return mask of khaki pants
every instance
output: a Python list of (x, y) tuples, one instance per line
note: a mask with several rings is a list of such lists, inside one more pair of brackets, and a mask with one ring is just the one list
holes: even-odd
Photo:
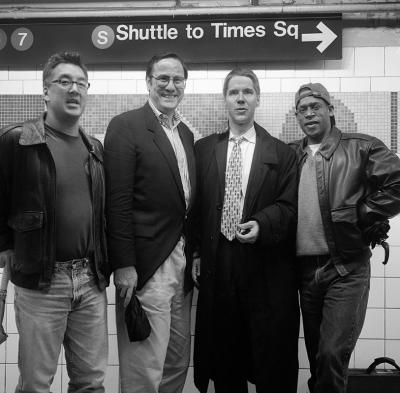
[(139, 342), (130, 342), (128, 336), (124, 319), (124, 311), (121, 298), (117, 296), (116, 314), (118, 341), (121, 393), (179, 393), (183, 390), (190, 358), (190, 319), (192, 292), (185, 297), (183, 287), (186, 259), (183, 251), (184, 243), (181, 238), (170, 255), (140, 291), (136, 293), (149, 319), (152, 330), (151, 334), (146, 340)]

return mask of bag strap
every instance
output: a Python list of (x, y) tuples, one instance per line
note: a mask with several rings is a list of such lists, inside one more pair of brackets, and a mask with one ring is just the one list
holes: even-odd
[(371, 374), (374, 371), (377, 366), (383, 363), (387, 363), (394, 367), (399, 371), (400, 371), (400, 368), (395, 361), (395, 360), (392, 359), (387, 357), (378, 357), (380, 358), (376, 358), (372, 364), (366, 369), (367, 374)]

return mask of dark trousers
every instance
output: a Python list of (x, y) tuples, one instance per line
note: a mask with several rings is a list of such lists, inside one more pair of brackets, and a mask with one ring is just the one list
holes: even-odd
[(370, 264), (368, 258), (359, 259), (345, 265), (348, 274), (340, 275), (328, 256), (311, 256), (299, 258), (301, 273), (300, 298), (304, 329), (306, 347), (310, 364), (311, 377), (308, 383), (311, 393), (345, 393), (347, 384), (347, 374), (350, 357), (360, 333), (364, 322), (368, 299), (370, 276)]
[(252, 367), (246, 360), (251, 359), (249, 331), (247, 324), (248, 319), (247, 312), (247, 300), (246, 275), (242, 268), (245, 262), (241, 256), (241, 245), (237, 240), (229, 241), (221, 234), (217, 254), (215, 304), (215, 312), (213, 318), (215, 325), (215, 341), (213, 345), (213, 378), (216, 393), (248, 393), (247, 381), (248, 367)]

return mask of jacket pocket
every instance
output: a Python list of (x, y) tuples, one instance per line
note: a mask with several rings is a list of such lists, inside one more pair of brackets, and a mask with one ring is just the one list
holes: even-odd
[(15, 257), (13, 269), (27, 274), (39, 273), (42, 269), (42, 260), (44, 244), (43, 243), (43, 229), (44, 213), (36, 211), (25, 211), (15, 215), (8, 220), (8, 224), (14, 231), (14, 249)]
[(362, 232), (358, 224), (358, 213), (356, 205), (332, 210), (331, 213), (334, 233), (337, 249), (339, 253), (343, 258), (348, 259), (361, 252), (367, 246), (363, 240)]

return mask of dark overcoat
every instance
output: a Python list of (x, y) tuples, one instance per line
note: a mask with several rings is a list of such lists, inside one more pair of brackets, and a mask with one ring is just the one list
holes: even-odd
[[(253, 219), (259, 223), (260, 233), (258, 241), (252, 245), (242, 245), (243, 265), (244, 273), (248, 279), (248, 310), (252, 359), (236, 359), (243, 363), (248, 379), (259, 387), (269, 387), (271, 392), (288, 393), (296, 393), (298, 367), (297, 348), (299, 321), (299, 312), (296, 279), (295, 258), (295, 231), (297, 208), (297, 174), (295, 154), (287, 145), (270, 135), (265, 129), (255, 123), (256, 141), (243, 210), (243, 222)], [(196, 317), (194, 360), (194, 373), (195, 383), (200, 392), (205, 393), (212, 374), (212, 349), (213, 333), (214, 293), (219, 290), (214, 284), (216, 262), (216, 253), (220, 231), (221, 214), (223, 205), (228, 141), (228, 132), (221, 134), (214, 134), (198, 141), (195, 146), (197, 175), (197, 210), (201, 264), (200, 286)]]

